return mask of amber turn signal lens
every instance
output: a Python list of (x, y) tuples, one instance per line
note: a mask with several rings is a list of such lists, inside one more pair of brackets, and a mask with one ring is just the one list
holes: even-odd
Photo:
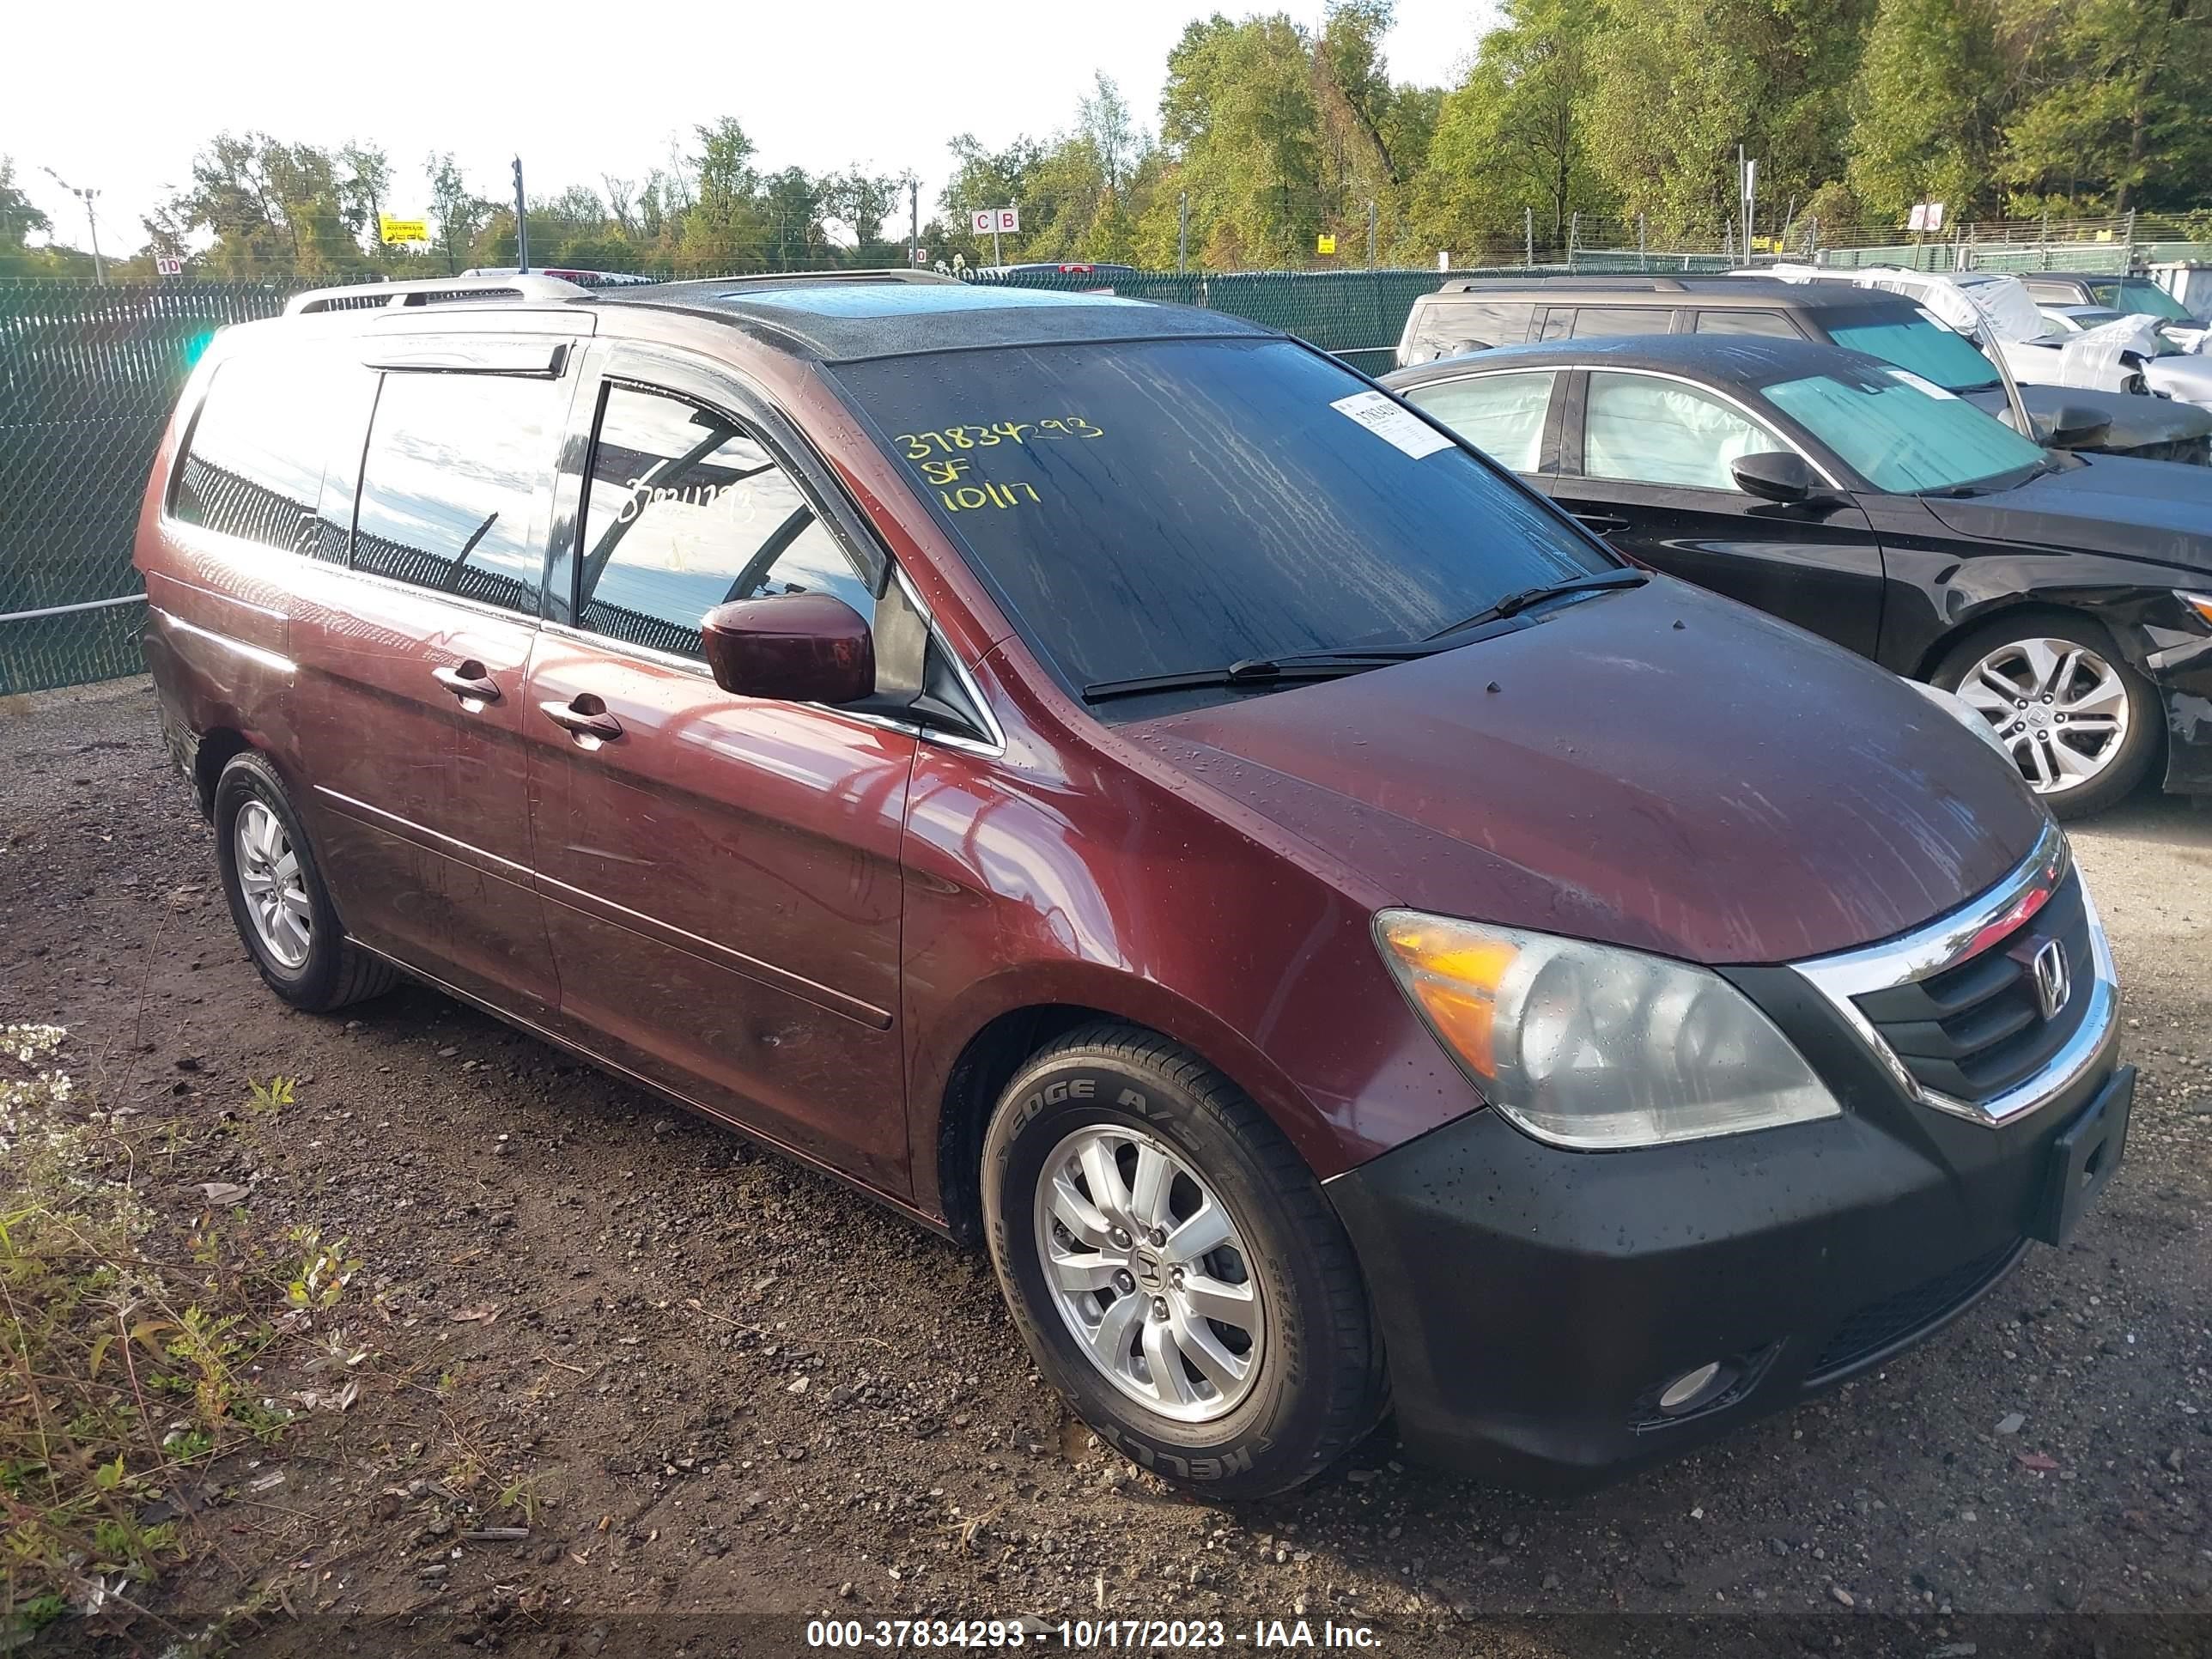
[(1403, 918), (1389, 921), (1382, 930), (1384, 942), (1402, 966), (1402, 980), (1437, 1031), (1468, 1066), (1486, 1078), (1496, 1077), (1493, 1027), (1498, 989), (1519, 949), (1503, 940), (1473, 939)]

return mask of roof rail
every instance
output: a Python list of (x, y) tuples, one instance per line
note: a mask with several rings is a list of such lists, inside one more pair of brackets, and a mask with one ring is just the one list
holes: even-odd
[(1626, 292), (1686, 292), (1686, 285), (1674, 277), (1625, 273), (1553, 271), (1532, 271), (1522, 276), (1511, 273), (1455, 280), (1446, 283), (1442, 292), (1480, 292), (1494, 287), (1530, 283), (1565, 288), (1580, 286)]
[(292, 296), (286, 305), (285, 314), (420, 307), (441, 303), (504, 300), (563, 301), (583, 296), (588, 291), (573, 283), (535, 273), (487, 276), (459, 276), (388, 283), (360, 283), (311, 289)]
[(957, 283), (961, 279), (933, 270), (902, 267), (790, 272), (758, 272), (704, 280), (729, 283), (782, 285), (796, 282), (823, 283), (884, 282), (924, 283)]

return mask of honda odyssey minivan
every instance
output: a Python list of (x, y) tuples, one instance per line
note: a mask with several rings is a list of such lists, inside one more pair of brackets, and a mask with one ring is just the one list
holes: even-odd
[(1033, 1360), (1098, 1433), (1148, 1469), (1226, 1497), (1278, 1492), (1322, 1471), (1389, 1412), (1413, 1451), (1521, 1484), (1585, 1483), (1681, 1449), (1873, 1367), (1966, 1309), (2039, 1241), (2063, 1240), (2119, 1163), (2130, 1100), (2111, 955), (2064, 838), (2008, 763), (1952, 715), (1888, 674), (1791, 626), (1632, 565), (1424, 415), (1304, 343), (1208, 311), (898, 276), (721, 280), (586, 293), (537, 276), (328, 291), (221, 336), (192, 376), (155, 463), (137, 537), (163, 723), (213, 824), (216, 860), (244, 947), (275, 995), (323, 1012), (415, 977), (767, 1143), (989, 1255)]

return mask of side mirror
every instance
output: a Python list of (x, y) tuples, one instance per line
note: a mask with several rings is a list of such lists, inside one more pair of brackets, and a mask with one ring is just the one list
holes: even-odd
[(841, 705), (864, 700), (875, 691), (876, 672), (872, 636), (867, 623), (847, 604), (827, 593), (801, 592), (726, 603), (709, 611), (702, 621), (702, 651), (717, 685), (734, 694), (756, 698)]
[(1730, 463), (1730, 474), (1739, 488), (1753, 496), (1783, 504), (1807, 504), (1826, 496), (1826, 490), (1802, 457), (1791, 452), (1766, 452), (1741, 456)]
[(2058, 449), (2094, 448), (2108, 437), (2111, 427), (2110, 415), (2073, 404), (2059, 407), (2051, 417), (2048, 446)]

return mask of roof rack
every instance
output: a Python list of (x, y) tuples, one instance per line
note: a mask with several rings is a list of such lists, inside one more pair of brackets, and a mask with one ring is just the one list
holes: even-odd
[(1448, 282), (1441, 291), (1474, 293), (1500, 286), (1530, 283), (1565, 287), (1583, 286), (1627, 292), (1685, 292), (1686, 285), (1674, 277), (1619, 273), (1547, 271), (1467, 278)]
[(285, 314), (408, 307), (444, 303), (508, 300), (564, 301), (586, 295), (586, 290), (570, 282), (535, 273), (487, 276), (459, 276), (389, 283), (361, 283), (312, 289), (292, 296), (286, 305)]
[(792, 272), (758, 272), (706, 280), (746, 284), (781, 285), (795, 283), (828, 283), (884, 282), (941, 284), (957, 282), (961, 279), (933, 270), (903, 267)]

